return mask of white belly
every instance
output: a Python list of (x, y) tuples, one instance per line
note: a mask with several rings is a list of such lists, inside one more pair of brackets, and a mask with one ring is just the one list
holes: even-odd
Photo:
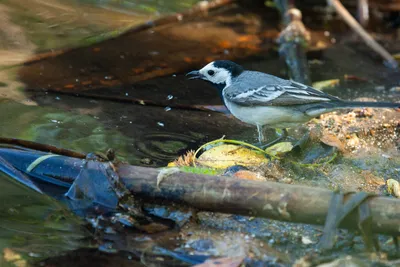
[(262, 126), (266, 125), (272, 128), (289, 128), (308, 121), (311, 118), (302, 112), (297, 111), (293, 111), (293, 109), (287, 109), (283, 107), (265, 106), (252, 107), (242, 106), (237, 105), (233, 103), (225, 103), (227, 107), (233, 115), (242, 121), (249, 124)]

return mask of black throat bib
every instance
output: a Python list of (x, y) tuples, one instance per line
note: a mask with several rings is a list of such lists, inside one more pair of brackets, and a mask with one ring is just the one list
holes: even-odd
[(226, 83), (215, 84), (213, 83), (212, 85), (217, 88), (219, 96), (224, 103), (222, 93), (224, 88), (226, 87)]

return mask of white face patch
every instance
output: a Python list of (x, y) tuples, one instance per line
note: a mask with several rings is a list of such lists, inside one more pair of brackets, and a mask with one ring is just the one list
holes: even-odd
[(211, 62), (200, 70), (199, 69), (200, 74), (202, 74), (204, 78), (203, 79), (215, 84), (226, 84), (226, 87), (231, 85), (232, 81), (231, 73), (227, 70), (223, 68), (218, 68), (214, 66), (213, 62)]

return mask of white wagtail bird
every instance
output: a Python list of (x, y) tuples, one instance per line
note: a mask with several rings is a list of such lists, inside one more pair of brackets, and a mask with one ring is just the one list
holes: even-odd
[(373, 108), (400, 108), (400, 103), (376, 102), (366, 102), (344, 101), (337, 97), (330, 95), (306, 85), (289, 80), (282, 79), (278, 77), (261, 72), (244, 70), (243, 67), (231, 61), (225, 60), (218, 60), (208, 64), (198, 71), (189, 72), (190, 79), (203, 79), (215, 85), (219, 90), (225, 105), (228, 109), (235, 117), (244, 122), (256, 126), (258, 131), (258, 138), (261, 145), (264, 141), (263, 131), (263, 126), (283, 130), (283, 136), (265, 146), (273, 144), (287, 137), (287, 129), (308, 121), (322, 114), (334, 111), (340, 109), (370, 107)]

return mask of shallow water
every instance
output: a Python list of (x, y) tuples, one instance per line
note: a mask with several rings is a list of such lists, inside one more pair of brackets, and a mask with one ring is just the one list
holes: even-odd
[[(150, 157), (145, 153), (138, 152), (137, 143), (149, 145), (153, 140), (162, 142), (166, 139), (165, 135), (157, 136), (157, 129), (163, 118), (156, 119), (151, 130), (146, 129), (135, 121), (135, 109), (113, 116), (102, 113), (102, 105), (93, 100), (82, 100), (69, 96), (43, 96), (41, 101), (47, 101), (53, 104), (43, 102), (39, 105), (24, 92), (26, 85), (18, 80), (17, 74), (19, 67), (14, 67), (38, 52), (90, 44), (91, 42), (100, 40), (111, 33), (163, 15), (188, 9), (194, 1), (73, 1), (39, 1), (1, 1), (0, 6), (0, 37), (0, 136), (25, 139), (72, 149), (86, 153), (92, 151), (104, 151), (111, 147), (116, 149), (120, 159), (136, 164), (141, 164), (141, 159)], [(60, 254), (62, 252), (90, 246), (84, 239), (92, 234), (82, 227), (83, 221), (69, 212), (63, 204), (17, 183), (5, 173), (0, 172), (1, 203), (0, 212), (0, 266), (25, 266), (29, 262)], [(193, 148), (202, 137), (198, 135), (183, 134), (175, 136), (172, 132), (165, 148), (155, 147), (159, 154), (151, 161), (150, 165), (168, 162), (182, 149)], [(116, 114), (115, 106), (103, 107)], [(131, 126), (125, 133), (120, 132), (126, 125)], [(126, 109), (124, 104), (119, 110)], [(158, 112), (165, 112), (162, 107)], [(129, 132), (136, 133), (130, 137)]]
[[(4, 256), (0, 258), (0, 266), (15, 266), (17, 260), (11, 256), (20, 255), (18, 260), (22, 266), (33, 259), (41, 259), (81, 247), (85, 247), (91, 245), (83, 239), (91, 235), (83, 226), (81, 219), (75, 216), (61, 203), (47, 196), (34, 191), (24, 185), (18, 184), (15, 180), (4, 173), (0, 171), (0, 185), (1, 189), (0, 200), (0, 211), (1, 215), (0, 224), (0, 250)], [(15, 260), (9, 261), (10, 258)]]
[[(201, 118), (216, 116), (200, 112), (194, 113), (165, 106), (153, 107), (106, 101), (49, 93), (37, 93), (29, 94), (24, 91), (33, 87), (20, 81), (19, 68), (16, 64), (40, 51), (52, 51), (59, 48), (86, 45), (91, 42), (87, 40), (96, 34), (101, 39), (101, 34), (127, 27), (164, 15), (185, 10), (193, 4), (194, 0), (182, 1), (55, 1), (36, 1), (28, 3), (32, 8), (31, 12), (26, 11), (21, 1), (6, 1), (0, 5), (2, 12), (7, 15), (4, 19), (7, 23), (2, 30), (10, 38), (0, 41), (0, 60), (2, 67), (0, 71), (0, 98), (1, 136), (25, 139), (54, 145), (82, 152), (104, 152), (109, 148), (115, 148), (119, 159), (135, 164), (142, 164), (154, 166), (164, 165), (189, 149), (194, 149), (211, 135), (211, 139), (219, 138), (221, 134), (219, 123), (211, 122), (210, 131), (204, 132), (199, 122)], [(181, 96), (178, 89), (171, 88), (163, 98), (173, 104), (177, 98)], [(12, 29), (19, 30), (21, 40), (16, 40), (12, 34)], [(35, 73), (45, 71), (39, 67)], [(64, 27), (68, 27), (68, 33), (63, 32)], [(12, 42), (18, 42), (18, 47), (13, 46)], [(184, 131), (180, 125), (186, 125)], [(63, 21), (66, 17), (71, 21)], [(61, 73), (66, 70), (59, 69)]]

